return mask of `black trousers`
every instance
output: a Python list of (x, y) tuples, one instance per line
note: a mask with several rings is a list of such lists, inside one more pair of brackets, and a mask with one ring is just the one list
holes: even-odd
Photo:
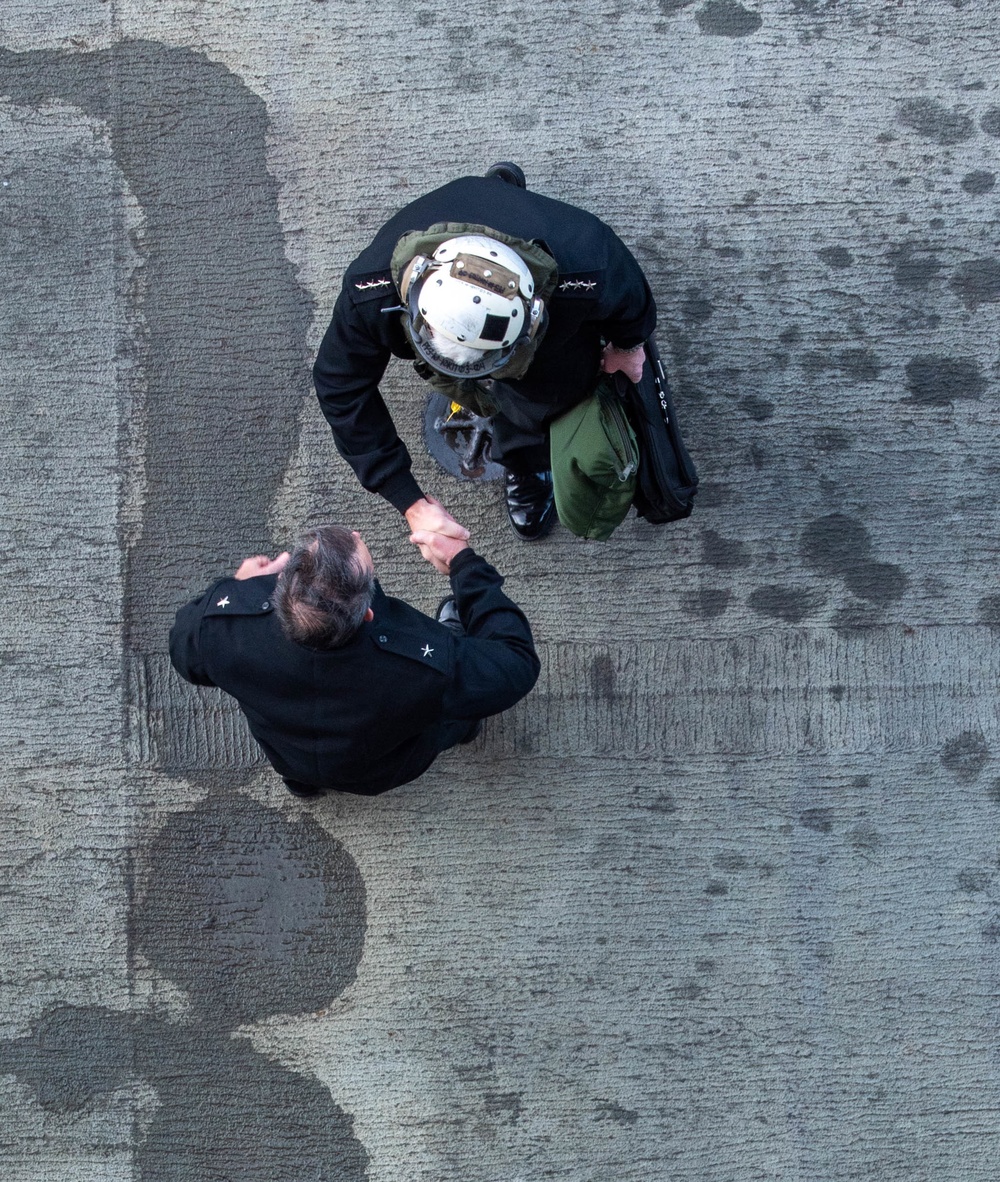
[(548, 425), (585, 398), (590, 391), (567, 394), (553, 402), (530, 401), (510, 385), (496, 380), (488, 394), (498, 408), (492, 419), (491, 459), (519, 476), (551, 469)]

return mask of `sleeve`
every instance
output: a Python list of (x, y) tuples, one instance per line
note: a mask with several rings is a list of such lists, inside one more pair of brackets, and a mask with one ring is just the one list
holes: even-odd
[(631, 349), (647, 340), (656, 327), (656, 307), (649, 285), (638, 263), (622, 241), (608, 228), (608, 257), (605, 282), (598, 313), (598, 318), (604, 338), (622, 349)]
[(477, 719), (506, 710), (530, 692), (538, 677), (540, 665), (533, 643), (530, 627), (524, 613), (502, 591), (503, 579), (493, 567), (471, 549), (465, 549), (451, 563), (451, 583), (466, 636), (457, 639), (454, 676), (443, 703), (446, 716), (455, 719)]
[(182, 678), (196, 685), (211, 686), (215, 684), (208, 675), (204, 667), (200, 643), (200, 631), (204, 611), (212, 595), (219, 583), (217, 582), (200, 596), (186, 604), (177, 612), (174, 624), (170, 631), (169, 644), (170, 659), (175, 669)]
[(378, 386), (390, 359), (390, 350), (373, 336), (345, 288), (338, 298), (330, 325), (321, 344), (313, 372), (316, 390), (321, 408), (331, 428), (338, 451), (351, 467), (364, 487), (383, 496), (402, 513), (424, 495), (412, 474), (409, 453), (397, 433)]

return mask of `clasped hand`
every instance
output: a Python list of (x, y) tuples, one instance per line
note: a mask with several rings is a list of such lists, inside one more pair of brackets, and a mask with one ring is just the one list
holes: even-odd
[(418, 547), (423, 558), (442, 574), (448, 574), (452, 559), (468, 546), (469, 531), (456, 520), (434, 496), (428, 496), (412, 504), (404, 514), (411, 530), (410, 541)]

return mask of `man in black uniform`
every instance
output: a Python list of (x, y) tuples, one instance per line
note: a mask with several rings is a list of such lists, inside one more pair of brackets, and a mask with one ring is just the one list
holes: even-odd
[(442, 750), (475, 737), (481, 718), (507, 709), (531, 690), (540, 668), (524, 613), (500, 590), (504, 579), (462, 539), (418, 530), (415, 541), (438, 569), (450, 573), (453, 595), (442, 604), (436, 620), (383, 593), (375, 579), (371, 556), (359, 534), (329, 524), (307, 533), (292, 554), (245, 559), (235, 573), (214, 583), (203, 595), (180, 609), (170, 636), (170, 658), (181, 676), (197, 685), (216, 685), (236, 698), (268, 760), (295, 795), (310, 796), (333, 790), (372, 795), (411, 781), (423, 773)]
[(643, 344), (655, 327), (655, 305), (641, 268), (611, 229), (588, 212), (526, 190), (520, 168), (501, 163), (483, 177), (464, 177), (416, 200), (394, 216), (348, 269), (313, 371), (317, 393), (340, 452), (366, 488), (382, 495), (405, 515), (412, 531), (437, 531), (460, 538), (465, 531), (441, 505), (426, 497), (412, 475), (409, 457), (377, 388), (391, 356), (413, 359), (418, 372), (463, 405), (493, 416), (492, 458), (506, 468), (507, 509), (516, 534), (526, 541), (543, 535), (554, 518), (547, 424), (591, 394), (600, 372), (622, 371), (637, 381), (643, 365)]

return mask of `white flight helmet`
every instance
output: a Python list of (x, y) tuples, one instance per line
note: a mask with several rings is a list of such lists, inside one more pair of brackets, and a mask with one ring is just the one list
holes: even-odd
[[(407, 310), (406, 327), (413, 347), (435, 370), (455, 378), (479, 378), (494, 372), (507, 363), (514, 351), (534, 338), (544, 319), (544, 304), (534, 296), (534, 282), (528, 266), (513, 248), (484, 235), (466, 234), (444, 241), (430, 257), (418, 255), (404, 268), (399, 287)], [(434, 346), (435, 335), (472, 351), (469, 361), (458, 362)]]

